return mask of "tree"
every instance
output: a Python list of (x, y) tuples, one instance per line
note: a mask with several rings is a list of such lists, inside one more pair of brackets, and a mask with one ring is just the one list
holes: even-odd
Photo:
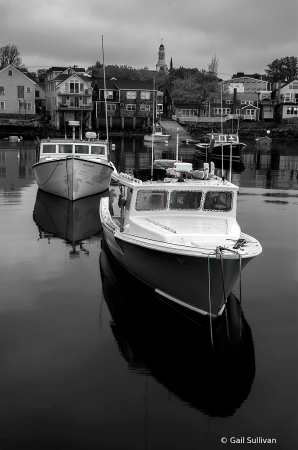
[(8, 65), (12, 65), (17, 68), (19, 69), (24, 67), (22, 63), (22, 61), (20, 57), (20, 53), (17, 46), (8, 44), (8, 45), (1, 47), (0, 48), (0, 67), (1, 69), (7, 66)]
[(217, 59), (215, 54), (212, 58), (211, 62), (208, 66), (208, 70), (210, 74), (213, 74), (213, 76), (217, 77), (218, 73), (218, 64), (219, 62), (218, 57)]
[(192, 75), (186, 78), (176, 78), (173, 83), (171, 94), (173, 99), (177, 101), (184, 102), (192, 102), (203, 103), (207, 101), (210, 95), (218, 89), (217, 82), (217, 78), (203, 70), (201, 71), (197, 71), (197, 75)]
[(40, 78), (44, 78), (47, 71), (47, 69), (45, 68), (41, 68), (43, 69), (38, 69), (37, 72), (37, 77)]
[(272, 63), (267, 65), (268, 69), (264, 69), (270, 79), (275, 82), (280, 80), (285, 81), (290, 81), (298, 77), (298, 58), (293, 56), (291, 57), (286, 57), (279, 59), (275, 59)]

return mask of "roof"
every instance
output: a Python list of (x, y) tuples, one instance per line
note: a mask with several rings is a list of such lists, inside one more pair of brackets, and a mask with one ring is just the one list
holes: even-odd
[(76, 73), (71, 73), (73, 74), (59, 74), (54, 80), (59, 82), (61, 83), (74, 76), (74, 75), (76, 76), (83, 81), (90, 84), (91, 86), (91, 81), (93, 80), (89, 77)]
[(32, 82), (32, 83), (36, 84), (36, 81), (35, 81), (31, 78), (25, 74), (20, 70), (14, 66), (10, 64), (4, 67), (4, 68), (0, 70), (0, 73), (5, 70), (9, 67), (10, 67), (14, 70), (16, 70), (26, 78)]
[[(109, 90), (153, 90), (153, 83), (150, 81), (128, 80), (106, 80), (106, 89)], [(103, 79), (97, 79), (95, 83), (98, 87), (99, 89), (103, 89), (105, 88)], [(157, 90), (157, 87), (155, 87), (155, 90)]]
[(76, 72), (85, 72), (85, 68), (73, 67), (65, 67), (53, 66), (47, 70), (47, 72), (56, 71), (64, 72), (65, 70), (70, 69), (70, 68)]

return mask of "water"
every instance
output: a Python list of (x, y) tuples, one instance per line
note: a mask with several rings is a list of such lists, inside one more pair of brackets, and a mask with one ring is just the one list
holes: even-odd
[[(242, 162), (233, 168), (232, 181), (239, 185), (238, 220), (244, 232), (256, 237), (263, 245), (263, 253), (249, 264), (242, 274), (242, 344), (239, 349), (237, 330), (229, 345), (224, 323), (214, 337), (220, 349), (215, 358), (210, 346), (210, 333), (174, 311), (113, 265), (102, 243), (102, 229), (98, 215), (99, 195), (74, 205), (37, 191), (32, 169), (35, 159), (35, 142), (11, 143), (3, 140), (0, 144), (0, 243), (1, 253), (0, 344), (1, 366), (0, 374), (1, 404), (0, 449), (6, 449), (130, 449), (177, 450), (242, 448), (249, 438), (257, 439), (254, 448), (267, 446), (261, 439), (276, 439), (273, 449), (297, 449), (297, 366), (298, 192), (298, 143), (275, 142), (270, 150), (258, 149), (249, 141)], [(141, 139), (111, 138), (117, 149), (111, 156), (120, 170), (147, 167), (151, 157), (151, 147), (143, 147)], [(182, 160), (201, 164), (193, 155), (194, 146), (180, 145)], [(175, 154), (175, 143), (170, 141), (167, 149), (161, 148), (157, 157)], [(239, 299), (241, 286), (235, 285), (235, 296)], [(229, 313), (233, 325), (233, 317), (239, 317), (232, 309)], [(227, 438), (228, 443), (223, 445), (220, 438)], [(229, 167), (224, 167), (227, 177)], [(231, 438), (239, 438), (238, 444)]]

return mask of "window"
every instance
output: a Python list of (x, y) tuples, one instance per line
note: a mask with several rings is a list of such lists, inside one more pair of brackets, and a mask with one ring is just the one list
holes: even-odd
[(233, 100), (226, 100), (225, 103), (228, 104), (232, 104), (233, 102)]
[(79, 93), (80, 89), (80, 83), (76, 80), (72, 80), (74, 81), (70, 81), (70, 93)]
[(150, 92), (145, 91), (141, 91), (141, 99), (145, 99), (149, 100), (150, 98)]
[(72, 153), (72, 144), (59, 144), (59, 151), (57, 152), (62, 153)]
[(134, 104), (127, 104), (126, 106), (126, 110), (129, 111), (136, 111), (136, 105)]
[(0, 86), (0, 95), (3, 95), (4, 97), (5, 93), (5, 87), (4, 86)]
[(226, 115), (230, 114), (230, 108), (214, 108), (214, 114), (221, 115)]
[(27, 102), (27, 110), (30, 111), (32, 110), (32, 103), (31, 102)]
[(140, 111), (150, 111), (150, 105), (145, 104), (141, 104), (140, 107)]
[(255, 116), (255, 110), (253, 109), (248, 109), (245, 111), (245, 115), (248, 116)]
[(89, 154), (89, 146), (87, 145), (75, 145), (75, 153), (85, 154)]
[(204, 206), (204, 210), (219, 211), (224, 211), (226, 212), (231, 210), (232, 208), (232, 204), (233, 194), (232, 192), (216, 191), (208, 191), (205, 196)]
[(107, 99), (113, 99), (113, 91), (107, 91), (103, 93), (106, 94), (105, 97)]
[(0, 103), (0, 110), (5, 110), (5, 103), (6, 102), (2, 101)]
[(26, 93), (31, 93), (31, 88), (32, 87), (28, 86), (26, 88)]
[(38, 98), (40, 97), (40, 93), (37, 89), (35, 92), (35, 97)]
[(167, 203), (168, 193), (167, 191), (157, 190), (150, 191), (146, 190), (140, 190), (137, 195), (136, 206), (136, 211), (150, 210), (152, 211), (166, 209)]
[(297, 115), (298, 113), (298, 108), (296, 107), (288, 107), (287, 110), (287, 115)]
[(198, 114), (198, 110), (187, 109), (183, 109), (185, 110), (182, 110), (182, 116), (194, 116)]
[(111, 112), (115, 112), (116, 110), (116, 104), (107, 104), (107, 111)]
[(19, 99), (23, 99), (24, 97), (24, 86), (19, 86), (17, 87), (18, 93), (18, 97)]
[(197, 210), (200, 208), (200, 204), (202, 196), (202, 192), (192, 191), (187, 191), (183, 190), (185, 191), (173, 191), (171, 195), (170, 205), (170, 209), (179, 209), (177, 210), (184, 209)]
[(42, 153), (56, 153), (56, 145), (54, 144), (43, 144), (42, 149)]
[(127, 91), (127, 97), (125, 98), (130, 99), (136, 99), (136, 91)]
[(13, 70), (9, 70), (8, 73), (9, 76), (13, 76)]
[(96, 145), (92, 145), (91, 148), (91, 154), (105, 155), (106, 154), (105, 149), (105, 147), (103, 146)]
[(219, 99), (214, 99), (214, 101), (213, 99), (214, 103), (219, 104), (221, 103), (221, 100)]

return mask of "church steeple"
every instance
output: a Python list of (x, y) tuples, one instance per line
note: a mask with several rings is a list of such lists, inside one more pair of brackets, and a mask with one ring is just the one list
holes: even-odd
[(159, 47), (158, 56), (158, 61), (156, 65), (156, 71), (160, 71), (161, 67), (166, 68), (167, 66), (165, 59), (165, 48), (163, 44), (163, 40), (161, 40), (161, 43)]

